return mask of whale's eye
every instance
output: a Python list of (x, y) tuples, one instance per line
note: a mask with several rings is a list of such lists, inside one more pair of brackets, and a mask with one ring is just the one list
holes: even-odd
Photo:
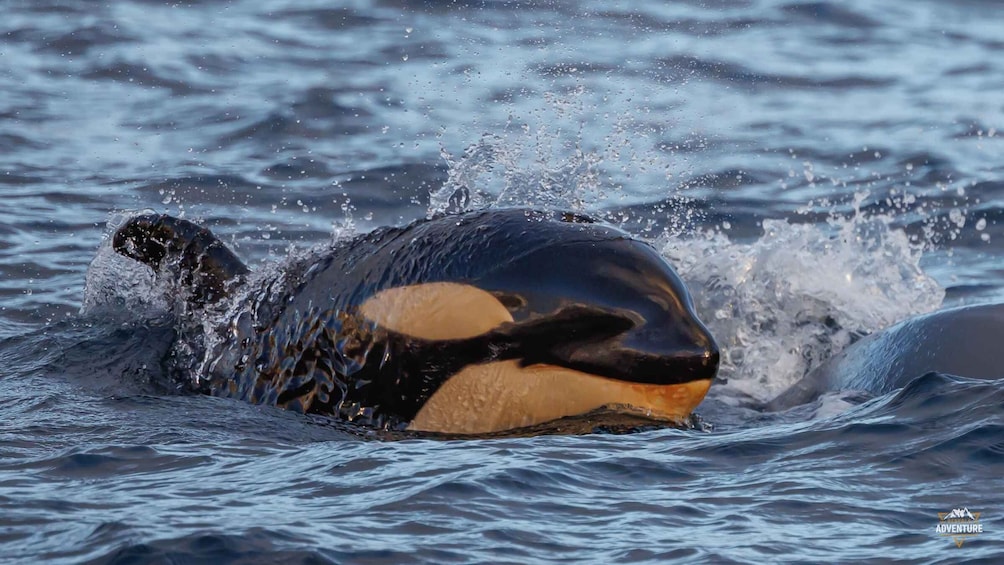
[(495, 291), (490, 293), (504, 306), (511, 312), (519, 310), (527, 306), (528, 302), (522, 295), (507, 292)]

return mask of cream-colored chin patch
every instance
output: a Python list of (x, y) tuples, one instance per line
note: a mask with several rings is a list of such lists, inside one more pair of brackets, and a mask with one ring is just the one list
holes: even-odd
[(408, 427), (412, 430), (462, 434), (488, 433), (530, 426), (568, 416), (582, 414), (605, 406), (627, 405), (657, 419), (680, 422), (703, 400), (712, 382), (708, 379), (673, 385), (650, 385), (615, 380), (552, 365), (534, 365), (521, 368), (517, 361), (502, 361), (467, 367), (442, 385), (422, 408)]
[(385, 328), (405, 335), (430, 340), (461, 339), (473, 337), (487, 332), (503, 323), (513, 321), (512, 315), (501, 302), (488, 292), (470, 285), (446, 282), (436, 282), (393, 288), (381, 291), (364, 302), (360, 308), (361, 313), (368, 319)]

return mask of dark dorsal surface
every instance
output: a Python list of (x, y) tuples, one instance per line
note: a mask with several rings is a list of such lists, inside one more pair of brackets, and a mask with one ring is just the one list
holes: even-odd
[(825, 392), (839, 390), (859, 390), (878, 395), (903, 387), (915, 378), (930, 372), (939, 372), (965, 377), (991, 379), (1004, 378), (1004, 367), (999, 363), (1001, 349), (1004, 345), (1004, 304), (988, 304), (942, 310), (905, 321), (858, 341), (812, 372), (768, 404), (771, 409), (780, 410), (810, 402)]
[[(417, 221), (404, 227), (378, 229), (326, 252), (324, 257), (307, 259), (310, 263), (291, 307), (302, 310), (309, 305), (330, 301), (333, 296), (343, 305), (358, 304), (378, 291), (400, 286), (442, 281), (457, 282), (478, 281), (536, 252), (577, 243), (590, 244), (631, 239), (628, 234), (579, 215), (513, 209), (484, 211)], [(523, 279), (533, 277), (533, 273), (519, 273)], [(344, 276), (347, 268), (351, 270), (353, 276)]]

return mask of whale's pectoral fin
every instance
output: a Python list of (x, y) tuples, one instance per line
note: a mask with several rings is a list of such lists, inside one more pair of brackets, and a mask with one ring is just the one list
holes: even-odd
[(189, 221), (162, 214), (145, 214), (130, 218), (114, 232), (112, 245), (115, 251), (145, 264), (157, 271), (166, 270), (174, 275), (178, 282), (191, 290), (190, 302), (197, 305), (212, 304), (227, 294), (231, 282), (248, 273), (248, 269), (238, 257), (207, 229)]

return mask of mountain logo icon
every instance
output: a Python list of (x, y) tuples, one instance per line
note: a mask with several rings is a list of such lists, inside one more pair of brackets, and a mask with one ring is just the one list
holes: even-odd
[(970, 512), (968, 508), (963, 508), (961, 509), (954, 509), (946, 515), (944, 519), (952, 519), (954, 518), (967, 519), (975, 521), (977, 518)]

